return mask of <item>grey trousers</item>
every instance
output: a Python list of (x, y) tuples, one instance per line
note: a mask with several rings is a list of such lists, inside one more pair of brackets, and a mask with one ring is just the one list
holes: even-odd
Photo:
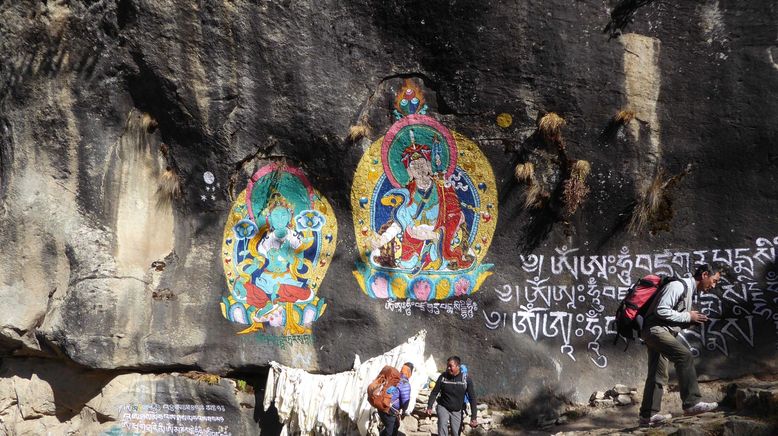
[(668, 383), (668, 372), (669, 362), (673, 363), (679, 380), (680, 394), (684, 410), (698, 403), (701, 399), (692, 352), (671, 333), (662, 327), (653, 327), (648, 331), (643, 333), (643, 339), (647, 345), (648, 357), (648, 369), (639, 416), (646, 418), (660, 412), (663, 393), (663, 387)]
[[(459, 436), (462, 422), (462, 411), (450, 412), (444, 407), (438, 404), (436, 409), (438, 420), (438, 436), (447, 436), (451, 435), (455, 436)], [(451, 427), (451, 432), (449, 432), (449, 422)]]

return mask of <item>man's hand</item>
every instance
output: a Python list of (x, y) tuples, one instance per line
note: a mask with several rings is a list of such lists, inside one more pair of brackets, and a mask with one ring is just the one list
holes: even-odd
[(432, 415), (432, 411), (433, 412), (431, 408), (427, 408), (425, 411), (426, 414), (428, 415)]
[(708, 321), (708, 317), (704, 314), (697, 311), (691, 311), (690, 314), (691, 320), (692, 322), (701, 323)]
[(472, 428), (476, 428), (478, 426), (478, 422), (476, 418), (475, 418), (471, 420), (469, 424)]

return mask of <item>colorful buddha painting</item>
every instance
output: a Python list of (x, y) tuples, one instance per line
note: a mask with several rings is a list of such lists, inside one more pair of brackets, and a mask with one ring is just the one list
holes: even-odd
[(364, 154), (357, 168), (351, 194), (355, 229), (360, 256), (354, 273), (363, 291), (371, 297), (419, 300), (439, 300), (473, 294), (490, 273), (491, 264), (481, 264), (490, 244), (497, 218), (496, 188), (491, 166), (476, 144), (458, 133), (450, 131), (438, 121), (426, 114), (427, 108), (420, 89), (408, 79), (395, 102), (395, 122), (384, 136), (373, 143)]
[(225, 227), (222, 256), (229, 294), (221, 300), (222, 314), (232, 322), (248, 325), (241, 333), (249, 333), (273, 327), (285, 335), (311, 334), (311, 323), (321, 316), (327, 305), (316, 293), (328, 267), (336, 244), (337, 226), (335, 216), (326, 199), (313, 189), (301, 169), (275, 162), (258, 170), (233, 205)]

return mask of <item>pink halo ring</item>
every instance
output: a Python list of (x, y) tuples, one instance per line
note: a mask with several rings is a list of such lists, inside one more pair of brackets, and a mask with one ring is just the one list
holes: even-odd
[(251, 178), (250, 178), (246, 188), (246, 204), (249, 218), (256, 223), (251, 203), (251, 193), (253, 186), (260, 178), (277, 169), (283, 169), (296, 176), (302, 181), (308, 192), (311, 204), (314, 204), (314, 191), (312, 186), (303, 171), (296, 167), (292, 167), (280, 162), (273, 162), (258, 169)]
[(449, 130), (438, 121), (428, 116), (416, 114), (412, 114), (405, 117), (392, 125), (383, 139), (381, 153), (382, 161), (386, 176), (390, 182), (395, 187), (401, 187), (397, 181), (388, 164), (388, 158), (389, 152), (393, 139), (402, 128), (414, 124), (419, 124), (431, 126), (441, 133), (444, 137), (448, 145), (449, 151), (449, 164), (446, 170), (445, 177), (448, 179), (453, 173), (456, 166), (457, 156), (456, 144)]

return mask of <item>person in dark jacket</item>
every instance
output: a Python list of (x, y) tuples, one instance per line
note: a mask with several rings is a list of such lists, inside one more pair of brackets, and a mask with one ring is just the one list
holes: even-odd
[[(439, 376), (429, 398), (428, 406), (426, 411), (428, 415), (432, 415), (432, 406), (437, 397), (438, 436), (460, 435), (465, 395), (469, 397), (472, 418), (469, 425), (473, 428), (477, 427), (477, 408), (472, 379), (461, 372), (461, 359), (455, 355), (447, 359), (447, 370)], [(449, 433), (449, 423), (451, 428)]]

